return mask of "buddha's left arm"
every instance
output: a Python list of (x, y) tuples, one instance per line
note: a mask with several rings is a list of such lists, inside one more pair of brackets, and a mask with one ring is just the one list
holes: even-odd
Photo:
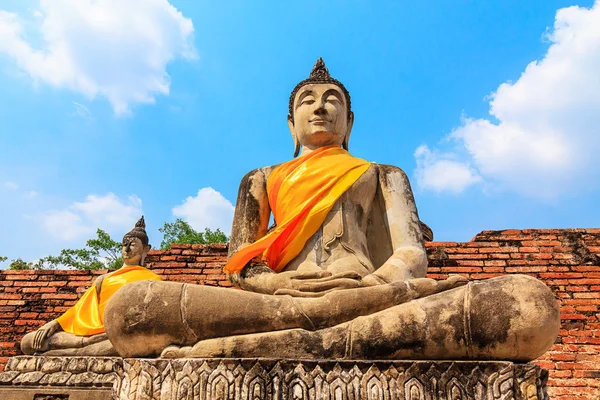
[(379, 183), (384, 203), (393, 252), (390, 258), (380, 267), (367, 280), (371, 279), (373, 284), (378, 280), (382, 283), (390, 283), (396, 281), (425, 277), (427, 272), (427, 258), (417, 210), (408, 178), (402, 170), (396, 167), (387, 165), (379, 165), (378, 175)]

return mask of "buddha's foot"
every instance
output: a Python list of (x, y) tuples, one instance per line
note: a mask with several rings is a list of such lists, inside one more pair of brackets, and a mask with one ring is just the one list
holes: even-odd
[(175, 345), (171, 345), (164, 349), (161, 353), (159, 358), (170, 359), (187, 357), (189, 355), (192, 348), (191, 346), (184, 346), (180, 347)]
[(55, 349), (44, 352), (43, 355), (48, 356), (118, 356), (118, 354), (114, 348), (109, 340), (104, 340), (79, 348), (75, 348)]

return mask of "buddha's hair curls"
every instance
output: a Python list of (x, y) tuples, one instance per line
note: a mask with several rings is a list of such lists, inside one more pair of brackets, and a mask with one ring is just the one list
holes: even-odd
[(295, 97), (300, 88), (309, 84), (333, 84), (339, 87), (343, 92), (346, 98), (348, 119), (351, 119), (351, 100), (349, 92), (341, 82), (331, 77), (327, 68), (322, 58), (319, 58), (313, 68), (308, 78), (298, 83), (291, 93), (289, 100), (289, 118), (293, 121), (294, 114), (293, 110)]

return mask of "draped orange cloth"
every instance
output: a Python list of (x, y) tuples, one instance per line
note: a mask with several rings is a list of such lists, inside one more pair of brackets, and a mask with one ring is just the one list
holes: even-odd
[(89, 336), (105, 332), (104, 323), (104, 311), (108, 301), (116, 291), (128, 283), (143, 280), (161, 280), (160, 276), (141, 266), (125, 266), (117, 270), (106, 275), (102, 282), (100, 294), (98, 299), (96, 284), (92, 285), (83, 295), (76, 304), (57, 319), (63, 330), (78, 336)]
[(369, 168), (370, 163), (362, 159), (351, 156), (347, 151), (337, 146), (328, 146), (316, 150), (281, 165), (272, 172), (267, 181), (267, 194), (276, 224), (275, 229), (252, 244), (237, 251), (229, 260), (224, 268), (227, 274), (239, 273), (250, 260), (261, 255), (264, 262), (276, 272), (280, 272), (290, 261), (300, 253), (308, 239), (316, 233), (335, 203)]

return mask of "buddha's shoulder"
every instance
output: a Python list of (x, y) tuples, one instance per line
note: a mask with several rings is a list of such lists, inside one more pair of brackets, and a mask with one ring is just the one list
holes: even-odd
[(255, 184), (260, 182), (265, 184), (272, 171), (276, 169), (281, 164), (272, 165), (258, 168), (252, 170), (245, 175), (242, 179), (241, 185), (253, 183)]
[(399, 167), (393, 165), (383, 164), (372, 163), (372, 165), (380, 176), (384, 176), (393, 175), (399, 176), (403, 178), (407, 178), (407, 176), (405, 172)]

